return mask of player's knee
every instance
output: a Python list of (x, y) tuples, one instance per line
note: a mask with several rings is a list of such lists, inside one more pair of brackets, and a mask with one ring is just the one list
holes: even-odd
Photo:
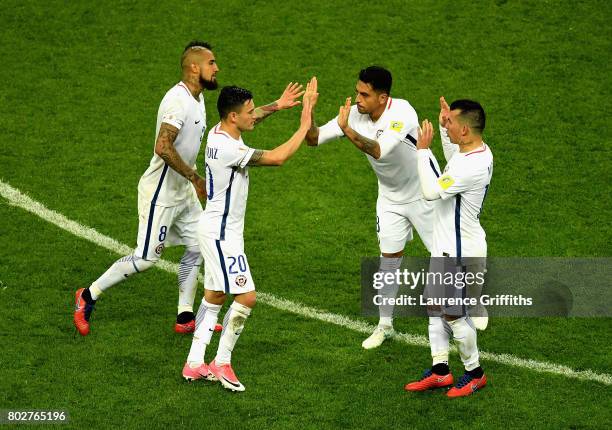
[(198, 248), (196, 247), (188, 247), (185, 251), (180, 261), (180, 265), (190, 265), (194, 266), (197, 265), (201, 265), (203, 258)]
[(256, 303), (256, 297), (254, 293), (253, 295), (249, 296), (243, 304), (248, 307), (252, 309), (255, 307)]
[(135, 268), (138, 272), (142, 272), (147, 270), (154, 266), (157, 262), (159, 260), (146, 260), (139, 258), (134, 258), (133, 263)]
[(382, 252), (382, 257), (387, 258), (398, 258), (403, 257), (404, 253), (404, 250), (400, 250), (400, 251), (392, 253), (388, 253)]
[(242, 294), (235, 296), (235, 301), (251, 309), (255, 307), (256, 301), (256, 295), (255, 290), (251, 292)]
[(209, 303), (217, 305), (223, 305), (225, 302), (227, 297), (225, 293), (219, 291), (209, 290), (205, 290), (204, 299)]
[(436, 305), (430, 305), (426, 307), (428, 315), (431, 317), (441, 317), (443, 316), (441, 307)]

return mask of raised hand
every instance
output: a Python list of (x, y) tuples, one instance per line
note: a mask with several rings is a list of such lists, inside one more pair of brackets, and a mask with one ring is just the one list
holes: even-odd
[(450, 109), (448, 104), (443, 96), (441, 97), (440, 98), (440, 107), (439, 122), (440, 126), (445, 127), (448, 120), (450, 116)]
[(303, 105), (301, 117), (301, 126), (305, 127), (310, 128), (312, 121), (312, 112), (316, 103), (318, 99), (317, 86), (317, 80), (314, 76), (308, 83), (306, 89), (304, 93), (303, 101)]
[(417, 149), (428, 149), (431, 145), (433, 137), (433, 126), (429, 120), (425, 119), (422, 123), (422, 126), (418, 130)]
[(351, 107), (351, 97), (347, 97), (349, 98), (346, 98), (345, 104), (339, 108), (339, 112), (337, 120), (338, 124), (343, 131), (348, 127), (348, 120)]
[(302, 89), (302, 84), (290, 82), (287, 86), (281, 96), (276, 102), (278, 110), (291, 108), (300, 104), (301, 102), (297, 99), (305, 93)]
[[(318, 94), (317, 90), (318, 86), (318, 82), (316, 77), (312, 77), (308, 84), (307, 83), (307, 88), (305, 92), (304, 93), (303, 100), (310, 99), (311, 103), (314, 99), (315, 104), (316, 102), (316, 98), (318, 98)], [(314, 108), (314, 104), (313, 102), (313, 106)]]

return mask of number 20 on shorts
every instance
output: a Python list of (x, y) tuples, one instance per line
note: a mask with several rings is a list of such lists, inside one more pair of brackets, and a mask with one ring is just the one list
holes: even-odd
[(246, 259), (244, 255), (240, 255), (237, 257), (229, 256), (228, 259), (230, 262), (229, 269), (228, 269), (230, 274), (236, 274), (242, 272), (246, 272), (247, 268)]

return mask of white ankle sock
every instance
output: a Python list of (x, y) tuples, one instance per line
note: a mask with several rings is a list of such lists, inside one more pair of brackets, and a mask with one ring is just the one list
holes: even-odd
[(107, 289), (116, 284), (122, 281), (135, 273), (139, 273), (148, 269), (154, 265), (153, 261), (144, 260), (138, 257), (131, 255), (122, 257), (118, 260), (103, 274), (95, 281), (89, 287), (92, 299), (97, 300), (100, 295)]
[(224, 318), (223, 329), (221, 336), (215, 361), (216, 364), (227, 364), (231, 362), (231, 355), (234, 347), (243, 329), (245, 321), (251, 312), (250, 308), (234, 301), (230, 307)]
[(188, 356), (187, 361), (191, 367), (196, 367), (204, 363), (204, 358), (206, 347), (210, 342), (218, 317), (220, 311), (222, 306), (208, 303), (204, 298), (196, 316), (196, 329), (193, 336), (191, 348)]
[(430, 345), (433, 364), (434, 365), (441, 363), (448, 364), (449, 354), (450, 327), (445, 325), (442, 317), (429, 317), (429, 324), (428, 328)]
[[(395, 274), (397, 270), (401, 267), (403, 257), (393, 258), (381, 257), (379, 271), (384, 274), (389, 273)], [(379, 314), (380, 316), (378, 326), (393, 327), (393, 316), (394, 306), (392, 305), (385, 304), (379, 306)], [(396, 280), (390, 283), (386, 283), (380, 290), (379, 293), (385, 299), (385, 302), (396, 297), (399, 289), (399, 286)]]
[(178, 305), (178, 314), (185, 312), (193, 312), (193, 307), (195, 296), (197, 289), (197, 278), (203, 259), (199, 251), (194, 251), (187, 248), (179, 264), (178, 277), (179, 296)]
[(463, 317), (452, 321), (448, 321), (448, 323), (452, 329), (453, 336), (457, 345), (461, 358), (466, 370), (472, 370), (480, 366), (479, 361), (479, 354), (477, 346), (477, 336), (475, 327), (469, 322), (468, 318)]

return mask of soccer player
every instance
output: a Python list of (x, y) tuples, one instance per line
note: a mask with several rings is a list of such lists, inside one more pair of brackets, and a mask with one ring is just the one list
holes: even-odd
[[(244, 248), (243, 232), (249, 182), (249, 166), (280, 166), (298, 150), (310, 126), (311, 112), (317, 100), (316, 78), (311, 78), (304, 95), (300, 126), (288, 141), (269, 151), (254, 149), (244, 143), (242, 133), (253, 129), (255, 119), (253, 97), (248, 90), (234, 86), (222, 88), (217, 104), (221, 122), (209, 131), (205, 154), (208, 200), (198, 227), (199, 246), (205, 261), (205, 294), (197, 315), (197, 322), (191, 348), (182, 372), (183, 377), (190, 381), (200, 379), (219, 380), (226, 389), (243, 392), (245, 388), (237, 378), (231, 366), (232, 351), (255, 304), (256, 298), (255, 287)], [(208, 366), (205, 362), (205, 350), (210, 341), (221, 308), (229, 293), (235, 297), (223, 319), (223, 328), (216, 356)]]
[[(76, 293), (76, 309), (74, 313), (74, 323), (80, 334), (84, 336), (90, 332), (89, 318), (96, 302), (104, 291), (128, 277), (151, 268), (160, 258), (165, 246), (183, 245), (187, 248), (180, 261), (178, 275), (179, 298), (175, 332), (180, 333), (192, 333), (195, 328), (193, 304), (197, 286), (197, 275), (203, 259), (198, 249), (196, 233), (197, 225), (202, 208), (198, 198), (206, 198), (205, 180), (196, 172), (195, 163), (206, 127), (206, 115), (203, 90), (216, 90), (218, 85), (216, 78), (219, 69), (210, 45), (206, 42), (192, 41), (185, 48), (181, 58), (182, 80), (168, 91), (162, 100), (158, 112), (154, 153), (149, 166), (141, 178), (138, 187), (139, 228), (137, 238), (137, 246), (133, 254), (120, 258), (88, 288), (78, 289)], [(295, 106), (301, 102), (295, 100), (302, 95), (301, 86), (290, 83), (277, 102), (258, 108), (255, 117), (260, 121), (275, 111)]]
[[(310, 146), (315, 146), (343, 136), (347, 137), (355, 147), (365, 153), (378, 179), (378, 195), (376, 212), (376, 224), (381, 256), (380, 272), (396, 272), (401, 266), (406, 242), (412, 240), (415, 227), (427, 249), (431, 251), (433, 218), (432, 205), (422, 197), (417, 172), (417, 152), (416, 148), (418, 124), (417, 114), (408, 101), (390, 96), (392, 81), (391, 72), (379, 66), (370, 66), (360, 71), (356, 88), (356, 104), (351, 107), (351, 97), (347, 98), (344, 105), (340, 107), (338, 116), (321, 127), (317, 127), (313, 117), (312, 125), (307, 135), (307, 141)], [(374, 331), (361, 345), (366, 349), (376, 348), (394, 334), (392, 314), (394, 306), (380, 305), (379, 310), (379, 323)], [(399, 287), (396, 283), (384, 286), (380, 293), (386, 298), (396, 297)], [(432, 174), (438, 175), (439, 168), (432, 153), (429, 164)]]
[[(428, 200), (435, 201), (432, 261), (442, 259), (447, 262), (452, 261), (457, 270), (465, 272), (467, 258), (474, 257), (482, 261), (487, 256), (487, 245), (484, 231), (479, 219), (492, 176), (493, 158), (490, 148), (483, 142), (482, 133), (485, 127), (485, 112), (479, 103), (469, 100), (455, 100), (449, 107), (443, 96), (440, 100), (441, 109), (439, 117), (439, 124), (444, 153), (447, 163), (443, 175), (438, 178), (429, 170), (430, 147), (433, 134), (432, 124), (425, 119), (417, 142), (418, 154), (418, 172), (423, 193)], [(475, 324), (464, 306), (461, 311), (441, 306), (436, 314), (429, 314), (429, 335), (433, 366), (425, 372), (421, 380), (407, 384), (404, 388), (409, 391), (420, 391), (453, 385), (453, 377), (448, 367), (449, 341), (451, 333), (456, 343), (466, 371), (457, 384), (447, 392), (448, 397), (469, 396), (486, 385), (487, 379), (480, 365)]]

